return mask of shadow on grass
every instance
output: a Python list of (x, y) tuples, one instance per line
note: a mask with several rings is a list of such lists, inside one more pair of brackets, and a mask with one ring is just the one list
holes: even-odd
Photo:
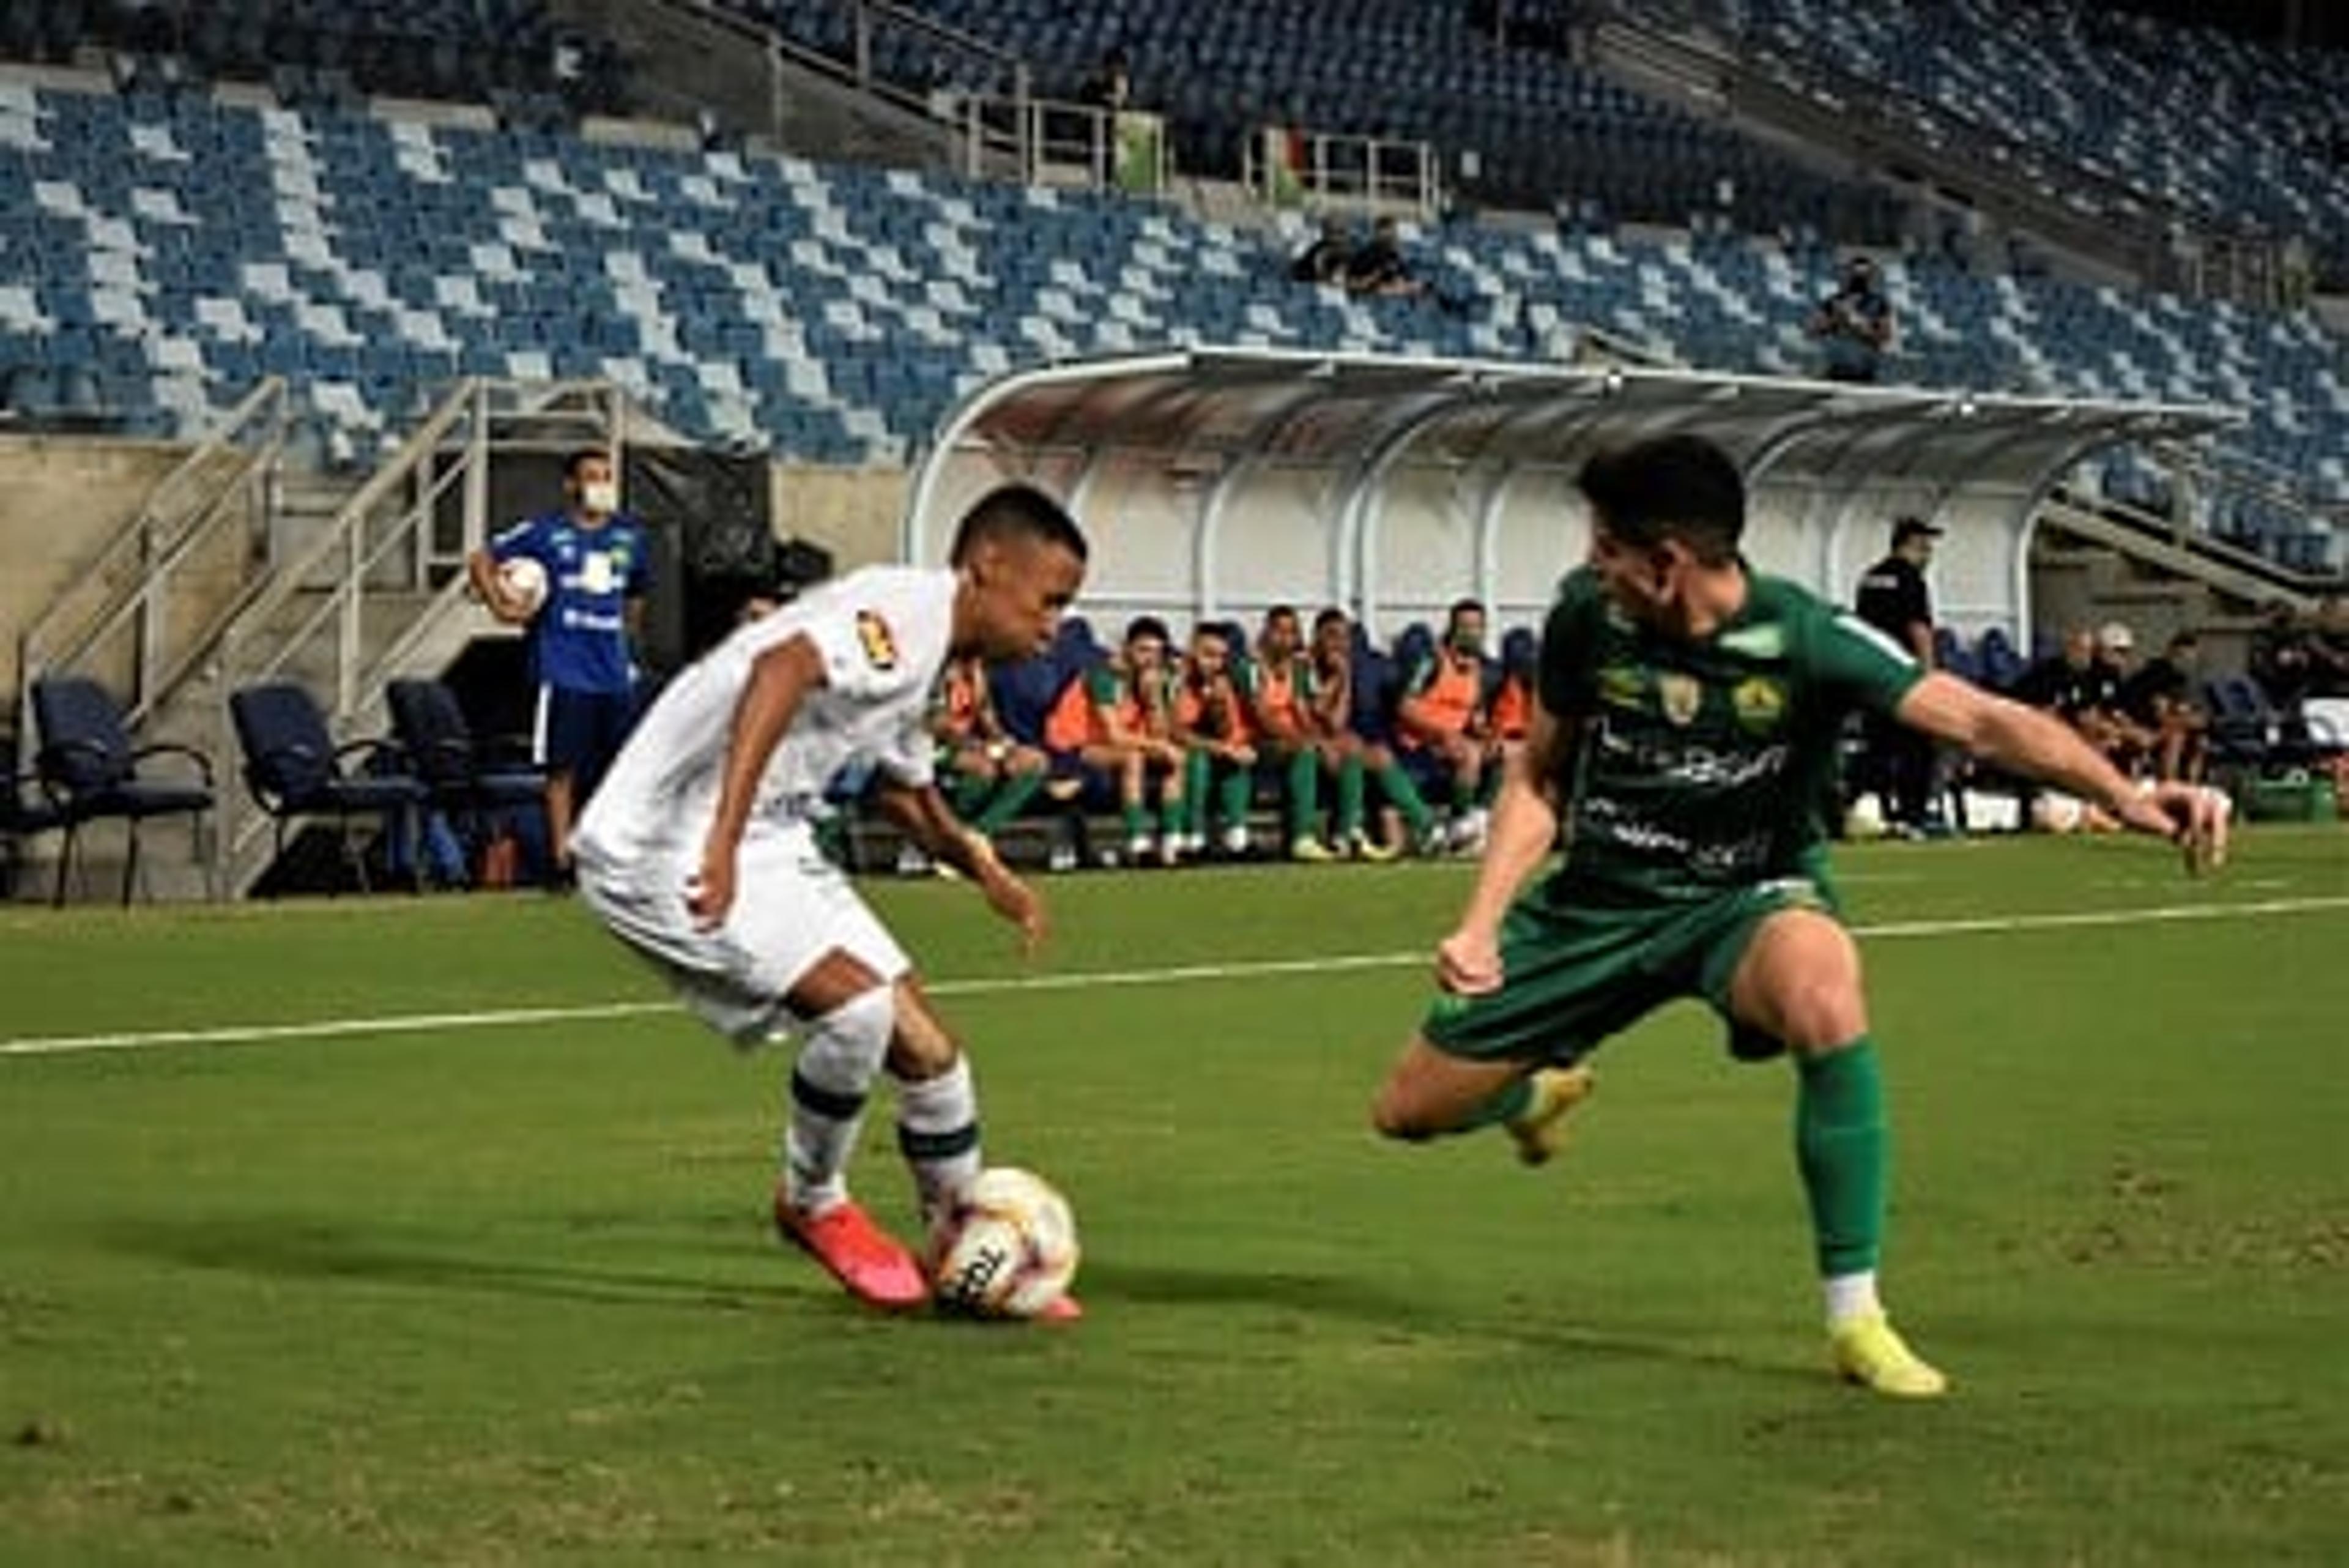
[(1513, 1355), (1530, 1349), (1546, 1356), (1703, 1367), (1791, 1386), (1816, 1385), (1820, 1373), (1793, 1365), (1756, 1361), (1723, 1350), (1704, 1348), (1701, 1326), (1647, 1323), (1621, 1330), (1513, 1306), (1463, 1312), (1455, 1292), (1429, 1296), (1402, 1294), (1358, 1278), (1298, 1272), (1232, 1272), (1102, 1263), (1088, 1260), (1079, 1292), (1094, 1311), (1117, 1303), (1148, 1307), (1204, 1307), (1226, 1314), (1268, 1308), (1296, 1313), (1301, 1318), (1344, 1318), (1392, 1339), (1469, 1339), (1504, 1344)]
[(770, 1306), (788, 1293), (702, 1273), (581, 1265), (465, 1253), (437, 1245), (430, 1240), (303, 1218), (128, 1221), (106, 1227), (100, 1237), (113, 1250), (195, 1269), (225, 1271), (278, 1278), (379, 1283), (447, 1291), (477, 1292), (621, 1305), (670, 1305), (741, 1311)]
[[(100, 1239), (114, 1251), (183, 1267), (286, 1279), (375, 1284), (621, 1306), (734, 1312), (788, 1310), (874, 1319), (845, 1296), (830, 1290), (810, 1264), (777, 1248), (765, 1259), (747, 1241), (729, 1265), (758, 1267), (771, 1261), (784, 1271), (772, 1286), (724, 1277), (729, 1271), (659, 1270), (485, 1256), (450, 1248), (429, 1235), (322, 1222), (314, 1217), (127, 1221), (104, 1228)], [(1079, 1287), (1096, 1322), (1124, 1308), (1150, 1311), (1203, 1309), (1231, 1317), (1237, 1332), (1244, 1314), (1273, 1314), (1250, 1331), (1309, 1333), (1314, 1321), (1344, 1320), (1396, 1341), (1416, 1338), (1483, 1340), (1557, 1355), (1705, 1367), (1779, 1381), (1812, 1381), (1816, 1374), (1695, 1346), (1696, 1334), (1651, 1324), (1645, 1334), (1527, 1314), (1518, 1309), (1462, 1312), (1456, 1294), (1407, 1295), (1361, 1279), (1323, 1272), (1179, 1268), (1089, 1260)]]

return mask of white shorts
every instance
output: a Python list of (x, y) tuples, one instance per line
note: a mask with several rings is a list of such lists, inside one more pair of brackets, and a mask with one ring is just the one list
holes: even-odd
[(738, 853), (735, 901), (721, 927), (701, 929), (686, 906), (688, 881), (699, 869), (698, 846), (618, 866), (582, 849), (578, 880), (584, 899), (612, 931), (662, 971), (688, 1009), (740, 1046), (754, 1046), (788, 1030), (794, 1018), (783, 1001), (792, 988), (828, 951), (843, 950), (892, 983), (912, 968), (907, 956), (835, 866), (823, 857), (807, 825), (751, 826)]

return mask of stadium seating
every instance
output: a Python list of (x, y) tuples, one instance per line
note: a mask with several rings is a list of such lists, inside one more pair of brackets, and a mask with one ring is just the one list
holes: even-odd
[(1744, 55), (1799, 77), (1821, 65), (1968, 119), (2183, 209), (2311, 242), (2332, 277), (2349, 280), (2349, 182), (2337, 108), (2349, 89), (2349, 60), (2337, 52), (2256, 43), (2211, 27), (2186, 26), (2109, 6), (2064, 6), (2010, 0), (1703, 0), (1702, 8), (1739, 36)]
[[(1817, 176), (1744, 136), (1641, 95), (1547, 48), (1505, 47), (1473, 22), (1470, 5), (1379, 0), (1320, 6), (1262, 0), (1204, 6), (1170, 0), (1113, 0), (1073, 9), (1056, 0), (926, 0), (916, 10), (1013, 54), (1031, 67), (1040, 95), (1076, 99), (1112, 47), (1130, 57), (1137, 105), (1164, 114), (1177, 166), (1192, 173), (1236, 177), (1245, 140), (1268, 125), (1427, 141), (1444, 154), (1446, 183), (1475, 201), (1547, 212), (1568, 199), (1611, 220), (1684, 224), (1699, 215), (1724, 217), (1746, 232), (1806, 231), (1849, 243), (1889, 244), (1897, 234), (1899, 202), (1881, 190)], [(729, 0), (731, 7), (807, 46), (838, 55), (847, 47), (842, 7), (823, 0)], [(961, 86), (958, 65), (933, 49), (885, 36), (874, 68), (902, 85), (925, 90)]]
[[(1805, 374), (1816, 366), (1802, 321), (1833, 270), (1831, 253), (1718, 236), (1656, 242), (1599, 231), (1447, 226), (1405, 238), (1413, 260), (1442, 281), (1444, 299), (1359, 299), (1288, 281), (1285, 260), (1308, 236), (1301, 217), (1257, 234), (1120, 198), (371, 116), (332, 105), (296, 110), (235, 106), (207, 96), (84, 92), (0, 83), (0, 419), (181, 431), (274, 372), (296, 389), (306, 450), (368, 454), (406, 428), (433, 387), (459, 375), (609, 378), (688, 436), (825, 463), (901, 462), (959, 397), (1002, 371), (1078, 356), (1191, 342), (1515, 359), (1565, 357), (1585, 324), (1706, 369)], [(2317, 319), (2053, 281), (1978, 277), (1929, 259), (1884, 269), (1902, 330), (1890, 377), (1940, 387), (2229, 403), (2252, 414), (2237, 444), (2334, 497), (2349, 496), (2349, 400), (2334, 338)], [(2314, 560), (2314, 544), (2277, 535), (2260, 546)]]
[(623, 101), (617, 54), (605, 43), (558, 27), (543, 0), (213, 0), (185, 5), (105, 0), (9, 0), (0, 10), (0, 58), (65, 63), (87, 47), (114, 52), (117, 83), (135, 89), (167, 88), (223, 79), (269, 83), (283, 102), (344, 103), (367, 94), (512, 105), (518, 111), (552, 110), (556, 116), (612, 111)]

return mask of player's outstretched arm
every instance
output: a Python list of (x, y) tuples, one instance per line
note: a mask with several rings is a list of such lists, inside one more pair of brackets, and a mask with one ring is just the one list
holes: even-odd
[(963, 873), (978, 888), (993, 910), (1019, 929), (1025, 947), (1031, 952), (1046, 937), (1049, 923), (1043, 901), (1029, 884), (1007, 868), (989, 843), (966, 827), (934, 784), (911, 785), (885, 781), (877, 793), (876, 805), (931, 857)]
[(1545, 862), (1557, 840), (1560, 819), (1550, 783), (1573, 743), (1573, 725), (1552, 715), (1537, 700), (1524, 746), (1507, 753), (1502, 785), (1495, 800), (1486, 845), (1469, 900), (1453, 933), (1438, 944), (1438, 980), (1446, 989), (1467, 995), (1491, 990), (1502, 983), (1498, 933), (1504, 918), (1524, 880)]
[(737, 852), (768, 763), (807, 692), (826, 683), (823, 659), (811, 639), (802, 632), (767, 649), (756, 659), (731, 720), (719, 798), (704, 846), (700, 867), (688, 892), (688, 908), (705, 927), (721, 925), (734, 899)]
[(2068, 725), (2047, 713), (1983, 691), (1948, 673), (1933, 672), (1915, 683), (1900, 704), (1896, 716), (1905, 724), (1961, 747), (2005, 770), (2050, 784), (2101, 805), (2131, 829), (2167, 838), (2181, 846), (2191, 872), (2224, 862), (2228, 820), (2223, 797), (2201, 786), (2164, 783), (2141, 791)]

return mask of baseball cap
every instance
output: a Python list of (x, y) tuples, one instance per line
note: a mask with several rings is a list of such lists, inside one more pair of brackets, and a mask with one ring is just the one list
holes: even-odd
[(2115, 621), (2106, 623), (2098, 630), (2096, 637), (2099, 647), (2108, 649), (2132, 650), (2134, 647), (2133, 633), (2126, 624)]
[(1893, 546), (1897, 547), (1914, 537), (1939, 538), (1945, 531), (1913, 516), (1903, 516), (1895, 521), (1892, 540)]

